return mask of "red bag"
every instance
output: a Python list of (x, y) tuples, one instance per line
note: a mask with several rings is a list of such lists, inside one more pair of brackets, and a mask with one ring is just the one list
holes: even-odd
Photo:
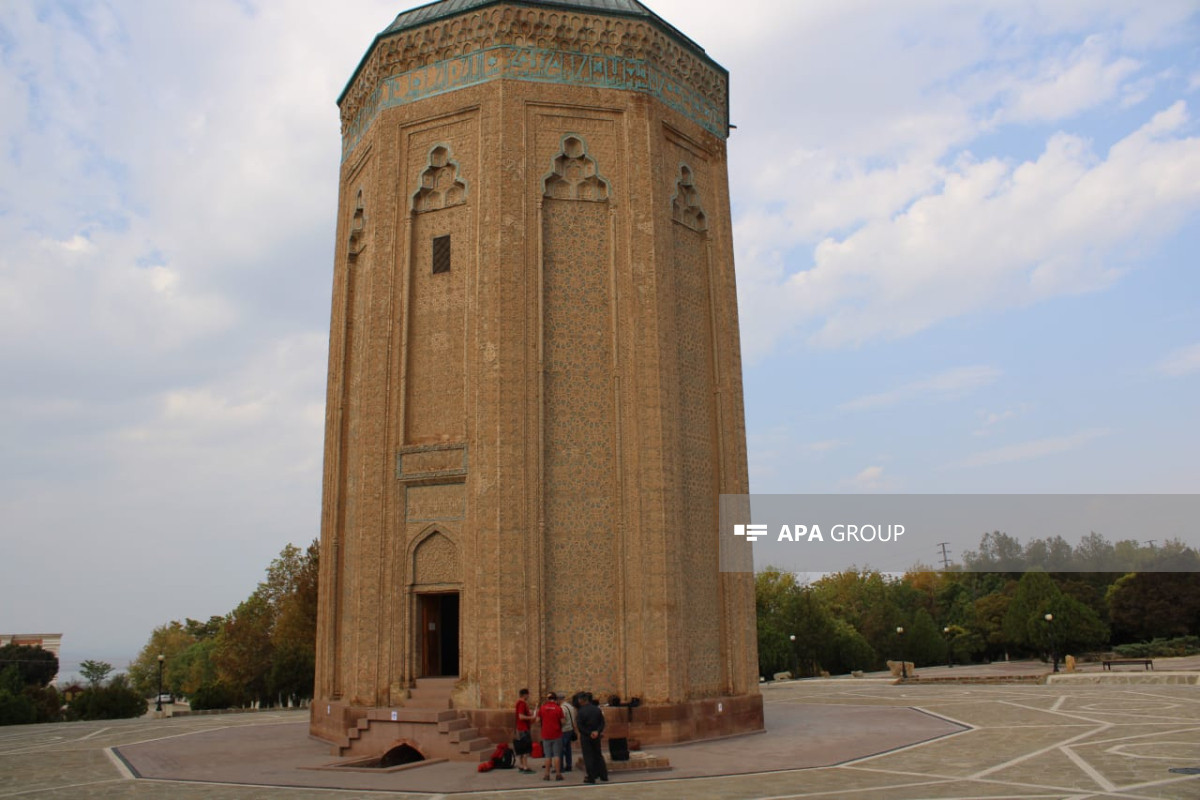
[(540, 741), (535, 741), (532, 746), (532, 750), (531, 757), (537, 759), (544, 758), (544, 753), (542, 745)]
[(482, 762), (478, 766), (477, 771), (482, 773), (490, 771), (494, 768), (493, 762), (491, 760)]

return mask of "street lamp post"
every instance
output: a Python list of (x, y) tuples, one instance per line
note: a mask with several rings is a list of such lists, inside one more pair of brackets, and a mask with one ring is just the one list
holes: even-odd
[(953, 666), (951, 640), (951, 628), (947, 625), (943, 630), (946, 643), (947, 662), (948, 668), (952, 668)]
[(793, 679), (799, 679), (799, 664), (798, 651), (797, 636), (793, 633), (789, 638), (792, 644), (794, 660), (794, 664)]
[(1047, 624), (1050, 645), (1052, 664), (1052, 672), (1056, 673), (1059, 672), (1056, 643), (1055, 639), (1053, 623), (1054, 618), (1052, 613), (1047, 613), (1043, 616)]
[(907, 680), (907, 672), (905, 655), (903, 641), (904, 629), (902, 626), (898, 626), (896, 630), (900, 643), (900, 649), (902, 673), (901, 676), (902, 680)]
[(157, 657), (158, 667), (158, 693), (156, 699), (156, 712), (163, 712), (162, 699), (163, 671), (165, 656), (161, 652)]

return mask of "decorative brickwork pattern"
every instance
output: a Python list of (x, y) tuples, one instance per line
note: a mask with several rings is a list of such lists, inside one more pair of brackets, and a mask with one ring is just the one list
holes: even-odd
[(465, 513), (465, 498), (464, 485), (460, 483), (409, 486), (406, 493), (407, 522), (461, 520)]
[[(546, 199), (543, 208), (544, 465), (546, 660), (550, 687), (588, 687), (596, 691), (612, 691), (617, 685), (617, 643), (620, 636), (614, 543), (616, 456), (611, 432), (615, 415), (612, 364), (611, 234), (608, 208), (606, 204)], [(563, 147), (580, 148), (579, 139), (566, 137)], [(586, 573), (587, 591), (580, 591), (579, 576)], [(563, 151), (570, 160), (583, 159)]]
[(435, 531), (420, 542), (414, 552), (412, 573), (414, 585), (459, 584), (462, 578), (461, 563), (458, 549), (448, 537), (439, 531)]
[(710, 622), (721, 617), (718, 562), (717, 509), (719, 452), (717, 448), (714, 397), (712, 328), (706, 236), (681, 220), (673, 225), (673, 275), (674, 281), (678, 401), (678, 464), (681, 482), (683, 522), (678, 546), (687, 613), (683, 618), (683, 641), (687, 654), (688, 681), (695, 697), (717, 695), (722, 689), (720, 628)]
[[(541, 66), (532, 73), (544, 81), (559, 73), (563, 83), (575, 82), (591, 56), (621, 62), (608, 65), (599, 79), (610, 83), (615, 70), (630, 75), (620, 85), (660, 95), (684, 111), (702, 112), (701, 118), (711, 121), (712, 131), (724, 137), (727, 120), (727, 77), (723, 70), (689, 46), (651, 22), (593, 14), (498, 5), (387, 36), (374, 47), (340, 101), (343, 137), (356, 142), (378, 113), (396, 97), (412, 99), (427, 95), (408, 80), (387, 85), (388, 78), (414, 73), (444, 62), (444, 68), (421, 76), (415, 85), (441, 84), (446, 91), (492, 78), (515, 77), (530, 73), (531, 61)], [(574, 54), (586, 57), (566, 70), (555, 69), (555, 61)], [(646, 80), (648, 71), (656, 74), (655, 80)]]

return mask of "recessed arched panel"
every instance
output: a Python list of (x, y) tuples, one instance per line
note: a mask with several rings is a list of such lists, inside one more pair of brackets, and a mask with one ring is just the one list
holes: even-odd
[(459, 584), (463, 580), (459, 550), (456, 544), (440, 530), (435, 529), (419, 541), (413, 551), (412, 560), (412, 584), (419, 585)]

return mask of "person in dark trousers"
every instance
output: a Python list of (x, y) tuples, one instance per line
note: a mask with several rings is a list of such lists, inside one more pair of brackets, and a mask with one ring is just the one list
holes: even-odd
[(568, 772), (572, 770), (572, 750), (571, 743), (577, 739), (576, 723), (577, 711), (575, 704), (578, 698), (572, 698), (568, 701), (564, 698), (565, 702), (560, 703), (563, 711), (562, 734), (562, 772)]
[(593, 784), (598, 780), (608, 782), (607, 768), (602, 751), (602, 741), (605, 724), (603, 713), (596, 699), (589, 693), (579, 710), (577, 722), (580, 738), (580, 742), (586, 773), (584, 783)]

